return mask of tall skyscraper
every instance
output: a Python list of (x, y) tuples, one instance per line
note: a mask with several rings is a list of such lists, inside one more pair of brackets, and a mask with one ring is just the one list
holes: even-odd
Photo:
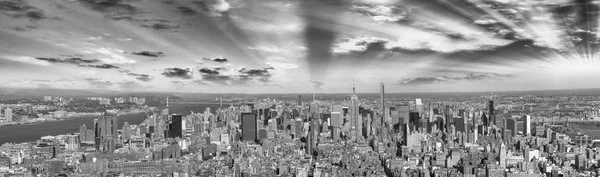
[(242, 141), (247, 142), (253, 142), (256, 140), (257, 128), (257, 123), (256, 114), (250, 113), (242, 113), (241, 116), (242, 139)]
[[(382, 82), (380, 83), (381, 95), (381, 104), (380, 109), (383, 115), (384, 116), (387, 114), (384, 114), (385, 109), (386, 111), (385, 106), (385, 94), (384, 83)], [(384, 120), (386, 120), (385, 117), (384, 118)]]
[(423, 104), (421, 98), (418, 98), (415, 100), (416, 110), (419, 114), (423, 113)]
[(499, 160), (499, 164), (502, 168), (506, 168), (506, 160), (507, 156), (506, 147), (504, 143), (501, 143), (500, 148)]
[(83, 126), (82, 124), (79, 128), (79, 137), (80, 141), (87, 141), (86, 139), (86, 135), (87, 129), (85, 123)]
[(5, 111), (5, 117), (7, 122), (11, 122), (13, 119), (12, 109), (10, 108), (6, 108)]
[(122, 127), (122, 139), (123, 141), (127, 141), (131, 139), (131, 133), (130, 126), (128, 122), (124, 122), (123, 126)]
[(517, 132), (517, 121), (514, 119), (511, 118), (506, 120), (507, 123), (506, 128), (511, 131), (511, 135), (512, 137), (516, 136)]
[(183, 138), (183, 120), (182, 115), (176, 114), (172, 115), (171, 116), (171, 123), (169, 124), (168, 137), (169, 138), (177, 138), (175, 137)]
[(525, 136), (530, 135), (531, 135), (531, 116), (529, 115), (524, 115), (523, 118), (524, 122), (523, 123), (524, 128), (523, 133)]
[(96, 149), (101, 152), (111, 152), (115, 150), (118, 137), (117, 128), (118, 130), (117, 120), (117, 116), (108, 113), (104, 113), (106, 114), (96, 121), (95, 122), (96, 126), (95, 127), (97, 133), (95, 139), (96, 145)]
[(363, 123), (359, 122), (359, 102), (358, 97), (356, 94), (354, 84), (353, 85), (353, 95), (351, 96), (349, 112), (350, 116), (350, 118), (351, 128), (356, 131), (355, 132), (354, 136), (358, 139), (360, 134), (361, 136), (362, 128), (362, 124)]
[(494, 104), (492, 100), (490, 100), (488, 106), (488, 114), (491, 118), (492, 115), (494, 115)]

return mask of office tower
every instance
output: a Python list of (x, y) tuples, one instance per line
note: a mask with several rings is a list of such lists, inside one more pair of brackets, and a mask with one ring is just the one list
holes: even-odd
[(314, 134), (318, 133), (317, 128), (318, 130), (318, 123), (317, 119), (312, 119), (310, 122), (309, 126), (308, 137), (306, 142), (307, 144), (306, 153), (312, 156), (314, 149), (316, 145), (316, 137), (318, 137)]
[(75, 151), (79, 149), (79, 146), (80, 140), (77, 135), (67, 135), (67, 140), (66, 142), (65, 149), (71, 151)]
[(449, 105), (445, 105), (444, 114), (445, 119), (446, 121), (445, 125), (447, 130), (445, 130), (449, 132), (450, 128), (450, 126), (452, 123), (452, 117), (450, 115), (450, 107)]
[(416, 110), (419, 114), (423, 113), (423, 104), (421, 98), (418, 98), (415, 100)]
[(86, 139), (86, 135), (87, 129), (85, 123), (83, 126), (82, 124), (79, 128), (79, 140), (82, 141), (87, 141)]
[(456, 118), (454, 118), (454, 122), (455, 122), (454, 124), (457, 132), (462, 132), (467, 133), (467, 123), (466, 118), (460, 117)]
[(527, 135), (531, 135), (531, 119), (530, 115), (524, 115), (523, 118), (524, 121), (523, 124), (524, 127), (523, 134), (527, 136)]
[(409, 115), (409, 119), (408, 124), (413, 125), (417, 125), (418, 128), (418, 126), (420, 117), (418, 112), (410, 112)]
[(131, 133), (130, 126), (128, 122), (125, 122), (122, 127), (122, 139), (123, 141), (127, 141), (131, 139)]
[(356, 131), (355, 132), (354, 137), (358, 138), (358, 136), (362, 130), (362, 124), (363, 123), (359, 122), (359, 101), (355, 91), (354, 83), (353, 86), (353, 94), (351, 97), (350, 105), (349, 109), (351, 128)]
[(489, 120), (485, 113), (483, 113), (481, 117), (482, 122), (484, 127), (488, 127), (489, 125)]
[(114, 115), (109, 115), (108, 113), (104, 113), (106, 114), (96, 121), (95, 119), (96, 137), (95, 136), (96, 145), (96, 149), (101, 152), (112, 152), (115, 150), (118, 137), (117, 129), (118, 129), (117, 121), (117, 117)]
[(310, 115), (313, 118), (317, 118), (319, 106), (316, 102), (312, 102), (310, 105), (309, 109)]
[(509, 118), (511, 119), (507, 119), (507, 126), (506, 124), (507, 129), (511, 131), (511, 135), (512, 137), (516, 136), (517, 132), (517, 121), (515, 119)]
[(13, 119), (12, 109), (10, 108), (6, 108), (5, 111), (5, 117), (7, 122), (11, 122)]
[(331, 123), (330, 121), (331, 126), (336, 127), (342, 127), (343, 125), (343, 119), (341, 113), (342, 110), (341, 105), (333, 105), (331, 115)]
[(296, 101), (297, 105), (302, 105), (301, 95), (297, 95), (297, 103)]
[(172, 115), (171, 116), (171, 122), (169, 125), (168, 136), (166, 137), (171, 138), (177, 138), (175, 137), (183, 138), (183, 120), (182, 115), (176, 114)]
[(247, 142), (253, 142), (256, 140), (257, 128), (257, 123), (256, 114), (250, 113), (242, 113), (241, 116), (242, 139), (242, 141)]
[(499, 159), (499, 164), (502, 168), (506, 168), (506, 164), (507, 152), (505, 144), (502, 142), (500, 146)]
[(492, 100), (490, 100), (488, 106), (488, 114), (491, 118), (492, 115), (494, 115), (494, 104)]
[[(380, 109), (382, 113), (386, 110), (385, 107), (385, 94), (384, 83), (382, 82), (380, 83), (381, 95), (381, 99), (380, 97), (381, 104)], [(387, 115), (385, 114), (383, 114), (383, 116)], [(384, 120), (386, 120), (385, 117), (384, 118)]]
[(406, 123), (410, 123), (410, 111), (409, 106), (400, 106), (398, 110), (398, 116), (399, 116), (397, 120), (392, 122), (394, 125), (399, 123), (401, 125)]

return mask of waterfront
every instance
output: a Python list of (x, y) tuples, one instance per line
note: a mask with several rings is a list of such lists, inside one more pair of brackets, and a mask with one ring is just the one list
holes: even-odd
[[(17, 124), (0, 126), (0, 145), (9, 142), (18, 143), (35, 141), (44, 136), (65, 134), (78, 132), (80, 126), (85, 124), (88, 128), (88, 129), (93, 127), (93, 120), (98, 117), (80, 117), (78, 118), (71, 118), (66, 120), (45, 122), (32, 124)], [(188, 115), (190, 111), (199, 112), (203, 112), (208, 106), (213, 110), (218, 109), (219, 105), (218, 103), (205, 103), (203, 104), (174, 104), (169, 106), (169, 110), (170, 114), (176, 114)], [(122, 115), (118, 117), (118, 125), (120, 130), (124, 122), (128, 122), (130, 124), (138, 124), (144, 121), (147, 115), (144, 113), (138, 113), (134, 114)], [(155, 110), (155, 114), (160, 114), (160, 109), (157, 113)], [(229, 104), (224, 105), (228, 108)]]

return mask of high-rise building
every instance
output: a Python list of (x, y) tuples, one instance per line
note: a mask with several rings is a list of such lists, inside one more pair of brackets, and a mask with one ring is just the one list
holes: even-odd
[(85, 123), (83, 126), (82, 124), (79, 128), (79, 140), (82, 141), (87, 141), (86, 139), (86, 135), (87, 129)]
[(507, 123), (506, 128), (511, 131), (511, 136), (513, 137), (517, 135), (517, 121), (514, 119), (511, 118), (506, 120)]
[(416, 110), (419, 114), (423, 113), (423, 104), (421, 98), (418, 98), (415, 100)]
[(494, 115), (494, 102), (491, 100), (490, 99), (488, 106), (488, 116), (492, 117), (490, 116)]
[(130, 126), (128, 122), (124, 122), (123, 126), (122, 127), (122, 139), (123, 141), (127, 141), (131, 139), (131, 133)]
[(242, 113), (241, 116), (242, 139), (242, 141), (247, 142), (253, 142), (256, 140), (257, 130), (257, 121), (256, 114), (250, 113)]
[(466, 118), (460, 117), (456, 118), (454, 118), (454, 122), (455, 128), (457, 132), (462, 132), (467, 133), (467, 123)]
[(96, 134), (95, 141), (96, 149), (101, 152), (112, 152), (116, 149), (116, 145), (118, 137), (117, 128), (118, 130), (117, 120), (117, 116), (107, 113), (99, 119), (94, 121), (95, 125), (95, 130)]
[(12, 109), (10, 108), (6, 108), (5, 111), (5, 117), (7, 122), (12, 122), (13, 120), (13, 116)]
[(351, 127), (355, 132), (354, 137), (359, 138), (359, 135), (361, 135), (362, 129), (362, 124), (363, 123), (359, 122), (359, 102), (358, 97), (356, 94), (354, 84), (353, 85), (353, 94), (351, 97), (349, 110)]
[(523, 115), (523, 136), (524, 134), (526, 136), (531, 135), (531, 116), (529, 115)]
[(176, 114), (172, 115), (171, 116), (171, 122), (168, 126), (167, 134), (168, 134), (167, 138), (177, 138), (175, 137), (183, 138), (183, 120), (182, 115)]
[(506, 147), (504, 143), (501, 143), (500, 148), (499, 160), (499, 164), (502, 168), (506, 168), (506, 162), (507, 154)]
[[(385, 106), (385, 94), (384, 83), (382, 82), (380, 83), (381, 95), (381, 99), (380, 97), (381, 104), (380, 109), (383, 115), (384, 116), (387, 114), (384, 114), (385, 109), (386, 111)], [(385, 117), (384, 118), (384, 120), (386, 120)]]

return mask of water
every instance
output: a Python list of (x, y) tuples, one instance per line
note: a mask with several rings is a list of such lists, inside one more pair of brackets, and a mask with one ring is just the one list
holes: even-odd
[[(61, 121), (48, 122), (36, 124), (25, 124), (4, 126), (0, 126), (0, 145), (9, 142), (18, 143), (35, 141), (44, 136), (52, 135), (54, 136), (64, 134), (75, 133), (79, 131), (79, 126), (84, 125), (85, 124), (88, 129), (93, 128), (93, 120), (98, 117), (80, 117), (82, 118), (77, 118)], [(186, 115), (190, 114), (190, 111), (199, 112), (203, 112), (209, 106), (213, 112), (220, 107), (217, 102), (216, 104), (175, 104), (169, 106), (169, 113), (172, 114), (178, 113), (179, 114)], [(123, 115), (118, 117), (118, 125), (120, 130), (124, 122), (127, 122), (132, 125), (141, 123), (145, 120), (146, 114), (144, 113), (137, 114)], [(157, 114), (161, 114), (158, 110)]]

